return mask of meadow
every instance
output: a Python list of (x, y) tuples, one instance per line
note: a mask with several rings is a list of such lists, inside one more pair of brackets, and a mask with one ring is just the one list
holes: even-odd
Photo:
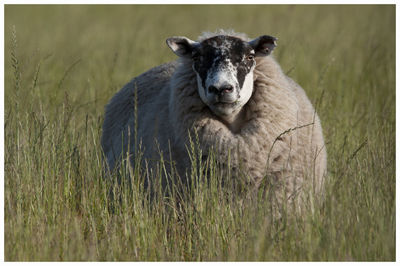
[[(4, 146), (4, 256), (6, 261), (394, 261), (396, 248), (395, 155), (395, 5), (334, 6), (292, 5), (219, 5), (122, 6), (80, 5), (5, 5), (4, 126), (5, 137)], [(140, 182), (140, 170), (134, 168), (130, 178), (117, 185), (114, 178), (103, 178), (100, 139), (105, 103), (130, 79), (154, 66), (176, 59), (165, 43), (166, 37), (181, 35), (194, 39), (204, 31), (230, 27), (251, 37), (267, 34), (278, 37), (278, 45), (273, 54), (286, 73), (302, 86), (316, 107), (322, 123), (328, 155), (325, 199), (314, 199), (311, 194), (303, 214), (286, 213), (278, 219), (274, 215), (269, 202), (260, 198), (238, 203), (226, 186), (220, 187), (221, 176), (216, 171), (211, 186), (203, 185), (201, 173), (192, 174), (199, 181), (186, 204), (176, 210), (173, 198), (165, 198), (159, 193), (150, 201)]]

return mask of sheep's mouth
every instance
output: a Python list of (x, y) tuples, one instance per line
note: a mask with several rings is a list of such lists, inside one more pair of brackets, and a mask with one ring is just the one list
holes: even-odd
[(235, 110), (240, 106), (239, 101), (234, 101), (236, 102), (217, 102), (210, 106), (213, 111), (217, 114), (227, 115), (228, 114)]
[(214, 102), (215, 107), (216, 106), (224, 107), (223, 106), (229, 107), (237, 105), (239, 103), (238, 99), (220, 99)]
[(209, 106), (212, 111), (218, 116), (229, 116), (233, 113), (240, 108), (240, 104), (239, 100), (234, 102), (229, 103), (225, 102), (215, 102), (214, 104), (210, 105)]
[(233, 100), (235, 101), (218, 101), (213, 104), (214, 106), (223, 107), (232, 107), (240, 103), (239, 102), (238, 100), (237, 100)]

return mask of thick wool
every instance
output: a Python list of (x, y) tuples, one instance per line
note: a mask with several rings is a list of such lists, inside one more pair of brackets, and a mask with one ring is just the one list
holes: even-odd
[[(284, 74), (272, 56), (258, 57), (254, 75), (254, 90), (249, 102), (244, 106), (245, 118), (238, 131), (234, 132), (202, 102), (198, 94), (196, 75), (192, 68), (191, 59), (180, 58), (174, 62), (155, 67), (134, 79), (115, 95), (107, 106), (103, 128), (102, 145), (111, 169), (115, 168), (123, 153), (134, 151), (139, 142), (144, 150), (144, 156), (149, 162), (159, 159), (161, 154), (166, 158), (174, 160), (179, 174), (183, 177), (190, 168), (190, 162), (187, 150), (189, 142), (189, 132), (197, 134), (203, 154), (207, 154), (211, 149), (217, 151), (217, 159), (221, 162), (227, 162), (230, 158), (230, 166), (247, 175), (255, 187), (265, 180), (276, 185), (279, 199), (292, 198), (305, 187), (312, 188), (317, 194), (322, 191), (323, 180), (326, 169), (326, 152), (319, 118), (302, 88)], [(137, 101), (137, 125), (135, 125), (135, 97)], [(242, 34), (234, 36), (245, 38)], [(213, 34), (204, 35), (208, 38)]]

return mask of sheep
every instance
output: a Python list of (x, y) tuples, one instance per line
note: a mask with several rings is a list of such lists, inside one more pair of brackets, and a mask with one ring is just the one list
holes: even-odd
[(201, 34), (197, 42), (185, 37), (171, 37), (166, 40), (168, 46), (178, 56), (177, 60), (153, 68), (133, 79), (114, 95), (106, 107), (101, 143), (110, 171), (117, 169), (125, 153), (129, 152), (131, 163), (135, 157), (134, 151), (139, 141), (143, 147), (143, 158), (152, 161), (170, 157), (175, 162), (178, 175), (184, 177), (189, 171), (191, 164), (187, 149), (190, 139), (190, 134), (196, 134), (202, 153), (206, 155), (212, 150), (217, 151), (217, 160), (223, 164), (230, 160), (229, 166), (233, 169), (240, 169), (250, 180), (251, 185), (257, 188), (266, 179), (276, 185), (278, 199), (294, 199), (305, 186), (310, 186), (315, 193), (322, 193), (327, 157), (320, 120), (310, 101), (301, 87), (285, 74), (271, 54), (276, 46), (276, 38), (266, 35), (250, 40), (245, 34), (220, 30)]

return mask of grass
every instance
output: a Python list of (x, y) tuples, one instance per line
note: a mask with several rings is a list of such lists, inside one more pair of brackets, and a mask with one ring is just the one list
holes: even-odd
[[(6, 261), (269, 261), (395, 261), (395, 5), (338, 6), (230, 6), (47, 6), (5, 5), (5, 111), (4, 252)], [(325, 201), (308, 197), (305, 214), (286, 213), (280, 220), (273, 215), (270, 202), (260, 198), (240, 201), (233, 191), (219, 184), (230, 177), (220, 175), (211, 160), (207, 166), (213, 171), (211, 183), (208, 187), (199, 172), (193, 171), (193, 177), (198, 183), (187, 201), (177, 210), (176, 199), (163, 197), (158, 192), (150, 201), (139, 177), (145, 173), (133, 167), (132, 179), (123, 179), (119, 186), (115, 186), (116, 178), (103, 179), (100, 140), (104, 106), (114, 93), (133, 77), (153, 66), (176, 58), (164, 43), (167, 36), (184, 35), (194, 39), (204, 30), (214, 30), (218, 28), (233, 28), (254, 37), (267, 33), (279, 38), (275, 55), (284, 70), (304, 88), (317, 109), (321, 119), (327, 145), (329, 173), (327, 177)], [(161, 176), (161, 168), (151, 172), (155, 180)], [(115, 197), (108, 197), (111, 190)]]

